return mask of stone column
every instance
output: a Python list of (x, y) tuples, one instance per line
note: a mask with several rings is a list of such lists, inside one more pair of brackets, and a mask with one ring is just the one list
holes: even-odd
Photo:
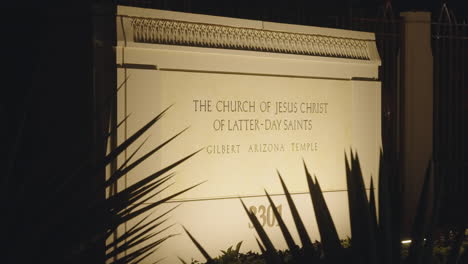
[(401, 15), (403, 20), (402, 31), (403, 40), (402, 47), (402, 82), (401, 99), (402, 119), (401, 123), (402, 165), (402, 180), (404, 184), (403, 199), (403, 230), (404, 235), (409, 235), (415, 214), (424, 178), (425, 170), (432, 155), (433, 147), (433, 60), (431, 48), (431, 12), (403, 12)]

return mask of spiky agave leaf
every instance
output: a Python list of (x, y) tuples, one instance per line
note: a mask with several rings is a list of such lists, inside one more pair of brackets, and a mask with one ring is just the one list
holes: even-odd
[(119, 123), (115, 125), (115, 127), (108, 132), (103, 136), (103, 140), (106, 141), (108, 141), (110, 137), (116, 133), (117, 133), (118, 129), (130, 118), (131, 114), (132, 113), (130, 113), (122, 119)]
[(289, 249), (290, 250), (294, 260), (297, 261), (300, 259), (298, 248), (298, 247), (294, 241), (287, 227), (282, 218), (282, 217), (278, 211), (275, 204), (266, 190), (265, 189), (265, 193), (268, 199), (272, 209), (275, 217), (278, 222), (278, 224), (284, 237)]
[(263, 256), (264, 255), (266, 254), (266, 251), (264, 247), (258, 239), (256, 236), (255, 239), (257, 243), (257, 246), (258, 244), (260, 250)]
[[(107, 227), (106, 237), (113, 233), (122, 224), (128, 221), (146, 213), (165, 202), (182, 194), (199, 185), (199, 184), (190, 187), (149, 204), (143, 206), (143, 203), (154, 197), (166, 189), (171, 185), (163, 187), (163, 184), (173, 177), (173, 173), (163, 176), (171, 170), (184, 162), (200, 151), (200, 150), (183, 158), (148, 176), (139, 181), (120, 192), (110, 196), (106, 201), (104, 207), (106, 209), (102, 215)], [(170, 227), (170, 226), (158, 231), (154, 231), (166, 221), (155, 222), (161, 217), (157, 217), (148, 223), (140, 227), (136, 227), (131, 229), (126, 233), (116, 239), (112, 245), (112, 249), (107, 256), (108, 260), (114, 258), (119, 253), (131, 250), (137, 246), (145, 243)], [(104, 186), (110, 186), (120, 178), (128, 173), (152, 155), (183, 133), (186, 129), (173, 136), (129, 165), (129, 162), (141, 147), (141, 145), (127, 158), (118, 170), (105, 182)], [(156, 246), (172, 236), (166, 236), (166, 237), (144, 247), (144, 251), (140, 249), (135, 251), (131, 254), (133, 262), (145, 259), (149, 256), (148, 252), (152, 251)], [(133, 141), (125, 147), (127, 147), (141, 136), (143, 131), (141, 129), (134, 134), (139, 136), (128, 139)], [(116, 262), (126, 262), (131, 261), (128, 255), (121, 259), (117, 259)], [(154, 119), (149, 122), (153, 124), (162, 117), (163, 112)], [(114, 158), (118, 157), (118, 152), (114, 151), (108, 157), (114, 152)], [(147, 125), (143, 129), (150, 129)], [(105, 162), (111, 162), (110, 159)], [(128, 143), (127, 141), (122, 144)]]
[[(144, 224), (141, 224), (145, 221), (152, 215), (152, 213), (147, 215), (124, 233), (110, 243), (106, 245), (106, 249), (108, 249), (116, 246), (120, 243), (122, 242), (139, 233), (146, 233), (150, 231), (149, 227), (156, 227), (160, 225), (156, 223), (159, 220), (174, 209), (177, 207), (175, 207), (156, 217), (148, 222)], [(109, 231), (106, 237), (106, 239), (113, 233)]]
[[(138, 130), (131, 136), (118, 146), (102, 159), (94, 163), (94, 157), (92, 156), (85, 161), (79, 168), (63, 179), (62, 183), (56, 188), (55, 192), (51, 193), (47, 201), (53, 200), (57, 195), (65, 191), (75, 182), (78, 177), (84, 173), (87, 174), (97, 174), (113, 161), (130, 146), (136, 141), (147, 131), (157, 123), (166, 113), (172, 106), (172, 105), (168, 107)], [(106, 185), (109, 186), (110, 184)]]
[(128, 254), (127, 254), (121, 258), (114, 261), (113, 260), (113, 264), (117, 264), (120, 263), (125, 264), (135, 260), (139, 258), (149, 252), (154, 251), (158, 248), (157, 247), (168, 239), (173, 237), (177, 235), (172, 234), (166, 236), (136, 250)]
[(362, 173), (358, 156), (351, 151), (351, 169), (349, 166), (347, 158), (345, 153), (347, 188), (348, 186), (348, 194), (349, 210), (352, 235), (352, 247), (354, 259), (356, 262), (363, 263), (377, 263), (377, 253), (375, 229), (372, 224), (372, 218), (363, 179)]
[(124, 252), (132, 248), (142, 244), (146, 242), (160, 234), (168, 230), (174, 226), (174, 224), (168, 226), (157, 231), (154, 231), (165, 223), (168, 219), (163, 220), (156, 223), (152, 222), (145, 225), (144, 229), (140, 230), (136, 233), (129, 235), (126, 232), (119, 237), (118, 238), (119, 242), (105, 248), (110, 249), (106, 255), (108, 259), (113, 257), (122, 252)]
[(411, 236), (412, 241), (410, 247), (406, 263), (417, 264), (421, 264), (423, 260), (424, 252), (424, 240), (427, 230), (427, 212), (429, 204), (429, 197), (430, 181), (433, 173), (432, 170), (432, 164), (431, 162), (427, 165), (423, 186), (420, 195), (415, 218), (413, 224)]
[[(159, 231), (146, 234), (140, 234), (132, 238), (118, 246), (113, 249), (106, 254), (106, 258), (109, 259), (116, 257), (118, 253), (119, 254), (122, 253), (127, 252), (138, 246), (142, 245), (150, 241), (157, 236), (169, 229), (175, 224), (172, 225), (167, 227), (160, 230)], [(151, 226), (151, 230), (156, 228), (160, 225), (154, 225), (156, 226)], [(170, 237), (175, 236), (174, 234), (171, 234)], [(151, 251), (151, 248), (147, 249)], [(135, 257), (139, 257), (136, 254)], [(145, 253), (140, 253), (143, 254)]]
[(187, 264), (187, 262), (183, 259), (181, 257), (177, 256), (177, 257), (181, 262), (183, 264)]
[[(116, 247), (112, 252), (108, 254), (108, 258), (117, 256), (117, 254), (133, 248), (148, 241), (152, 238), (170, 228), (171, 226), (165, 228), (156, 232), (152, 232), (164, 223), (168, 219), (157, 222), (155, 222), (175, 208), (173, 208), (152, 220), (148, 223), (142, 226), (134, 228), (133, 227), (128, 231), (122, 235), (122, 237), (117, 238), (117, 244), (114, 244)], [(133, 212), (128, 212), (128, 213), (116, 218), (114, 221), (118, 221), (119, 224), (116, 224), (108, 230), (107, 235), (108, 236), (112, 234), (113, 230), (116, 230), (117, 226), (144, 213), (168, 200), (172, 199), (185, 192), (197, 186), (197, 185), (188, 188), (175, 194), (169, 196), (163, 199), (151, 204), (144, 206), (140, 209)], [(170, 236), (163, 240), (157, 240), (161, 242), (161, 243), (172, 236)], [(153, 248), (160, 244), (158, 243), (152, 244)], [(145, 253), (147, 251), (141, 251), (140, 255)], [(138, 257), (135, 255), (139, 253), (134, 253), (135, 257)], [(123, 243), (119, 244), (118, 243), (123, 241)]]
[[(375, 238), (375, 253), (376, 261), (378, 261), (378, 263), (382, 263), (383, 257), (383, 251), (386, 250), (382, 248), (382, 243), (384, 239), (381, 232), (379, 228), (379, 224), (377, 218), (377, 212), (376, 205), (373, 178), (371, 174), (370, 188), (369, 201), (369, 207), (371, 219), (370, 220), (374, 234)], [(378, 208), (381, 210), (383, 209)]]
[(213, 263), (213, 259), (211, 257), (198, 241), (196, 240), (184, 226), (182, 226), (182, 227), (191, 240), (195, 245), (200, 252), (207, 261), (207, 264), (212, 263)]
[(161, 176), (183, 163), (204, 149), (201, 149), (179, 160), (152, 174), (147, 176), (141, 180), (134, 184), (128, 187), (124, 190), (122, 191), (129, 193), (135, 192), (138, 189), (143, 187), (151, 182)]
[(386, 159), (382, 150), (380, 150), (380, 156), (378, 186), (379, 217), (378, 230), (379, 234), (378, 241), (380, 258), (380, 262), (384, 264), (392, 264), (400, 260), (400, 249), (401, 245), (400, 240), (400, 232), (399, 225), (392, 221), (393, 217), (397, 213), (393, 211), (400, 209), (392, 207), (392, 202), (396, 199), (397, 193), (395, 193), (396, 190), (391, 191), (390, 184), (390, 167)]
[(370, 220), (371, 224), (371, 228), (375, 229), (374, 230), (374, 233), (377, 237), (378, 235), (378, 229), (377, 214), (376, 207), (375, 196), (373, 180), (372, 176), (371, 175), (370, 186), (369, 203), (369, 207), (371, 219)]
[(286, 185), (278, 170), (277, 173), (279, 178), (290, 209), (291, 214), (301, 241), (303, 249), (305, 255), (304, 255), (306, 259), (312, 259), (316, 258), (320, 255), (314, 251), (315, 250), (308, 234), (304, 224), (300, 216), (297, 208), (288, 190)]
[(159, 120), (163, 117), (172, 106), (172, 105), (165, 109), (159, 114), (154, 118), (151, 120), (127, 139), (115, 149), (110, 152), (103, 160), (97, 163), (99, 165), (98, 167), (106, 166), (111, 162), (114, 160), (132, 144), (139, 138), (155, 124)]
[(257, 233), (265, 248), (266, 260), (267, 263), (276, 264), (280, 264), (283, 262), (282, 261), (275, 248), (271, 240), (256, 217), (252, 212), (248, 210), (241, 198), (240, 200), (242, 205), (249, 218)]
[(313, 180), (304, 161), (304, 167), (308, 185), (316, 218), (325, 257), (329, 260), (333, 262), (333, 261), (342, 261), (343, 252), (337, 232), (333, 221), (319, 184), (317, 179)]
[[(135, 207), (126, 214), (121, 214), (130, 204), (143, 202), (146, 196), (150, 196), (150, 192), (158, 192), (162, 187), (158, 181), (170, 170), (183, 163), (184, 159), (169, 166), (132, 187), (132, 189), (106, 200), (106, 190), (103, 186), (113, 186), (113, 181), (105, 182), (104, 174), (106, 166), (110, 165), (114, 170), (117, 157), (126, 151), (165, 115), (169, 107), (147, 123), (120, 145), (114, 147), (110, 153), (106, 155), (107, 140), (114, 140), (118, 128), (128, 120), (128, 116), (109, 129), (109, 117), (114, 108), (117, 92), (126, 82), (127, 78), (117, 89), (112, 89), (112, 95), (106, 100), (96, 100), (94, 122), (102, 122), (97, 125), (102, 131), (95, 130), (94, 145), (83, 149), (87, 153), (84, 159), (74, 171), (72, 167), (58, 172), (56, 178), (52, 173), (56, 166), (56, 160), (43, 160), (51, 163), (44, 175), (26, 174), (18, 174), (23, 177), (24, 185), (16, 184), (13, 192), (8, 188), (8, 195), (12, 195), (12, 199), (21, 198), (20, 209), (14, 208), (9, 222), (14, 224), (16, 216), (20, 222), (13, 241), (9, 241), (14, 253), (4, 256), (3, 261), (9, 263), (13, 260), (9, 257), (14, 256), (15, 263), (29, 262), (25, 254), (18, 256), (24, 249), (14, 247), (18, 245), (33, 245), (26, 250), (34, 262), (63, 263), (95, 263), (88, 258), (95, 253), (99, 260), (104, 260), (105, 252), (105, 238), (117, 226), (108, 224), (116, 217), (121, 217), (118, 223), (149, 212), (149, 206), (138, 211)], [(150, 221), (150, 225), (139, 222), (109, 248), (118, 252), (128, 248), (130, 253), (120, 259), (115, 259), (115, 263), (137, 263), (151, 255), (157, 245), (170, 237), (166, 237), (131, 252), (137, 243), (147, 243), (161, 228), (160, 221)], [(141, 147), (138, 147), (117, 171), (129, 172), (149, 156), (155, 154), (161, 145), (135, 162), (129, 165), (130, 161)], [(18, 178), (18, 175), (11, 175), (13, 166), (8, 166), (6, 173), (2, 175), (2, 183), (9, 187), (8, 180)], [(60, 154), (66, 162), (74, 160), (77, 155), (67, 150), (63, 144), (65, 150)], [(28, 226), (21, 225), (24, 219), (23, 211), (35, 216), (28, 219)], [(71, 134), (66, 127), (59, 127), (56, 132), (66, 135)], [(12, 155), (8, 165), (14, 165), (16, 155)], [(22, 192), (16, 192), (16, 187), (23, 188)], [(28, 192), (32, 192), (33, 199), (29, 199)], [(35, 185), (36, 179), (40, 179), (40, 185)], [(15, 239), (26, 235), (28, 239)], [(167, 196), (168, 200), (176, 196)]]
[(175, 135), (159, 145), (144, 155), (134, 162), (130, 164), (124, 168), (114, 173), (105, 183), (106, 187), (108, 187), (113, 184), (124, 175), (128, 173), (148, 158), (158, 151), (163, 147), (172, 141), (179, 136), (189, 128), (185, 128), (185, 129), (181, 131)]
[(118, 214), (128, 208), (130, 204), (134, 204), (138, 201), (142, 199), (143, 197), (147, 197), (152, 191), (158, 190), (156, 194), (162, 191), (169, 186), (164, 187), (164, 184), (174, 177), (174, 172), (168, 175), (144, 186), (132, 193), (124, 191), (115, 194), (107, 199), (106, 203), (108, 211), (113, 213)]
[[(136, 258), (131, 262), (129, 263), (131, 264), (135, 264), (140, 263), (144, 260), (148, 258), (150, 256), (157, 251), (157, 248), (153, 250), (142, 255), (138, 258)], [(159, 259), (156, 263), (161, 261), (162, 260), (166, 258), (161, 258), (163, 259)]]
[(123, 222), (125, 222), (138, 216), (172, 199), (206, 182), (205, 180), (204, 182), (202, 182), (187, 188), (176, 193), (168, 196), (148, 205), (140, 209), (131, 212), (123, 217)]

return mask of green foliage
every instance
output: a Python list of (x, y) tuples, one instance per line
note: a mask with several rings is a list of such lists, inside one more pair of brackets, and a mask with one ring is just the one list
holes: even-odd
[[(214, 258), (214, 263), (218, 264), (264, 264), (265, 262), (264, 258), (261, 254), (253, 252), (241, 253), (233, 251), (232, 246), (227, 250), (220, 250), (223, 254), (216, 258)], [(433, 264), (447, 264), (449, 255), (451, 250), (451, 245), (455, 242), (453, 232), (449, 232), (450, 238), (447, 239), (443, 234), (438, 239), (434, 241)], [(278, 251), (278, 254), (282, 257), (284, 264), (294, 263), (292, 256), (288, 249), (284, 251)], [(401, 248), (401, 256), (403, 261), (407, 257), (410, 245), (408, 244), (403, 244)], [(340, 240), (342, 247), (346, 249), (351, 247), (351, 238)], [(468, 250), (468, 238), (465, 238), (460, 254), (461, 255)], [(315, 248), (321, 248), (321, 243), (317, 241), (313, 243)], [(190, 264), (198, 264), (205, 263), (193, 259)], [(343, 262), (346, 263), (352, 263), (351, 260)], [(459, 260), (459, 263), (466, 263), (460, 260)], [(298, 250), (303, 250), (302, 248)]]
[(242, 242), (242, 241), (237, 244), (235, 249), (233, 249), (233, 246), (231, 246), (226, 250), (221, 250), (222, 254), (220, 257), (218, 257), (216, 262), (214, 263), (226, 264), (231, 263), (233, 264), (242, 263), (239, 257), (239, 252)]
[[(246, 253), (240, 253), (240, 249), (242, 241), (237, 244), (234, 250), (232, 245), (226, 250), (221, 250), (222, 255), (218, 257), (211, 260), (213, 264), (241, 264), (245, 263), (254, 264), (265, 264), (264, 257), (260, 254), (250, 251)], [(203, 263), (196, 260), (192, 260), (190, 264), (198, 264)], [(181, 259), (182, 263), (185, 262)]]

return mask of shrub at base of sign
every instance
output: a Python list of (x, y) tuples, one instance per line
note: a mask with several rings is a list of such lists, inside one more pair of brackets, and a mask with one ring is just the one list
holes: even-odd
[[(284, 181), (278, 173), (298, 233), (301, 241), (302, 247), (297, 246), (270, 196), (265, 192), (279, 224), (280, 229), (289, 248), (283, 252), (275, 249), (271, 240), (254, 214), (241, 202), (260, 239), (257, 242), (262, 253), (239, 253), (240, 242), (235, 250), (229, 249), (221, 256), (215, 259), (211, 258), (194, 237), (186, 230), (187, 234), (206, 259), (206, 263), (263, 263), (270, 264), (293, 263), (351, 263), (374, 264), (409, 263), (413, 264), (432, 263), (468, 263), (468, 243), (465, 239), (465, 231), (462, 226), (451, 241), (445, 243), (434, 239), (441, 193), (441, 178), (435, 176), (432, 162), (428, 165), (411, 234), (411, 243), (402, 245), (400, 235), (400, 210), (398, 205), (401, 194), (398, 188), (394, 188), (394, 181), (391, 185), (391, 169), (383, 155), (380, 156), (379, 183), (379, 213), (377, 217), (373, 182), (371, 178), (369, 200), (367, 197), (358, 156), (352, 153), (350, 163), (345, 155), (349, 207), (352, 239), (348, 240), (340, 240), (317, 179), (312, 178), (304, 162), (305, 172), (320, 235), (321, 242), (312, 243)], [(434, 182), (432, 191), (430, 184), (431, 178)], [(192, 260), (192, 264), (201, 262)], [(431, 215), (427, 214), (431, 208)], [(432, 200), (430, 195), (431, 191), (433, 195)], [(182, 258), (181, 263), (186, 263)]]

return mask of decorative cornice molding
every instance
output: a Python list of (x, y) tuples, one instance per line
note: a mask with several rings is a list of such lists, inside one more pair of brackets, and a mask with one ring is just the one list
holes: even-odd
[(370, 42), (376, 42), (373, 40), (368, 40), (336, 37), (330, 36), (284, 32), (208, 24), (154, 18), (134, 17), (126, 17), (130, 19), (134, 42), (176, 45), (254, 51), (316, 56), (365, 60), (371, 60), (370, 49)]

